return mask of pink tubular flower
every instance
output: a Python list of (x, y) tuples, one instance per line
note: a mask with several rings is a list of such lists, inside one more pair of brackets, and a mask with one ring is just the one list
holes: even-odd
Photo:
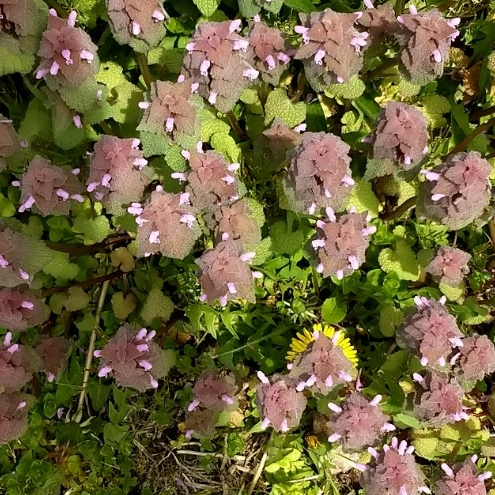
[(471, 258), (469, 254), (459, 249), (446, 246), (441, 246), (432, 261), (426, 266), (425, 271), (431, 274), (437, 282), (446, 284), (450, 286), (458, 286), (462, 281), (465, 275), (469, 273), (469, 269), (467, 264)]
[(369, 244), (369, 237), (377, 228), (368, 226), (367, 213), (349, 213), (341, 216), (337, 219), (330, 208), (328, 208), (329, 221), (324, 223), (321, 219), (317, 221), (317, 231), (318, 237), (312, 241), (312, 246), (317, 252), (319, 264), (316, 270), (325, 276), (334, 276), (341, 279), (356, 270), (365, 260), (365, 252)]
[(200, 98), (192, 92), (195, 87), (191, 80), (183, 80), (185, 81), (174, 83), (159, 81), (153, 84), (150, 94), (150, 103), (141, 106), (146, 106), (141, 122), (137, 129), (161, 135), (166, 135), (169, 141), (174, 142), (181, 143), (184, 139), (198, 136), (199, 126), (197, 111), (201, 107)]
[(47, 30), (43, 34), (38, 54), (42, 61), (35, 73), (36, 79), (47, 78), (52, 78), (61, 86), (77, 87), (98, 72), (99, 63), (96, 46), (88, 35), (81, 29), (75, 27), (76, 11), (70, 13), (68, 19), (59, 18), (53, 8), (49, 14)]
[(123, 214), (125, 210), (122, 206), (140, 200), (146, 186), (150, 181), (149, 175), (143, 168), (147, 163), (143, 156), (143, 152), (139, 148), (139, 139), (121, 139), (113, 136), (103, 135), (96, 144), (90, 160), (90, 174), (86, 182), (88, 191), (105, 206), (109, 213), (116, 215)]
[(201, 232), (196, 219), (197, 210), (190, 206), (188, 193), (174, 194), (156, 190), (151, 195), (146, 204), (142, 206), (138, 203), (133, 203), (128, 210), (132, 213), (137, 214), (136, 222), (138, 223), (137, 242), (138, 248), (136, 254), (140, 257), (159, 252), (163, 255), (171, 258), (182, 259), (190, 253)]
[(342, 442), (343, 451), (354, 451), (361, 450), (366, 447), (375, 445), (384, 432), (395, 430), (394, 426), (387, 422), (389, 418), (383, 414), (378, 406), (379, 401), (381, 397), (378, 396), (370, 402), (357, 392), (353, 392), (346, 400), (338, 406), (331, 404), (334, 413), (326, 425), (332, 433), (329, 438), (329, 441), (337, 441)]
[(336, 135), (320, 132), (316, 133), (306, 132), (303, 136), (303, 141), (296, 149), (293, 155), (285, 186), (288, 193), (295, 197), (296, 204), (302, 212), (314, 214), (317, 209), (330, 207), (337, 211), (341, 210), (354, 184), (349, 166), (351, 160), (349, 154), (350, 147)]
[(139, 52), (146, 52), (158, 45), (165, 35), (164, 21), (168, 16), (163, 8), (163, 3), (158, 0), (106, 0), (107, 6), (109, 24), (113, 35), (116, 41), (121, 45), (128, 44), (135, 50)]
[(420, 358), (423, 365), (433, 366), (437, 365), (446, 366), (446, 359), (451, 353), (454, 348), (462, 347), (462, 339), (463, 335), (459, 329), (455, 318), (447, 312), (446, 308), (441, 303), (432, 299), (416, 298), (417, 307), (415, 312), (406, 318), (403, 323), (397, 330), (396, 337), (399, 345)]
[(414, 449), (412, 446), (408, 447), (405, 439), (399, 443), (398, 439), (394, 437), (390, 445), (384, 445), (382, 451), (378, 453), (375, 449), (368, 449), (372, 455), (373, 459), (361, 476), (361, 485), (364, 489), (366, 495), (419, 495), (419, 493), (430, 493), (429, 489), (423, 485), (425, 477), (415, 459), (413, 453)]
[(55, 380), (58, 380), (67, 366), (69, 353), (73, 342), (63, 337), (47, 337), (46, 335), (42, 335), (39, 339), (35, 348), (36, 352), (40, 357), (42, 361), (41, 370), (46, 373), (48, 382), (51, 382)]
[(95, 357), (103, 358), (98, 373), (98, 377), (107, 377), (109, 374), (115, 378), (118, 385), (124, 387), (131, 387), (141, 392), (151, 388), (158, 388), (158, 379), (163, 378), (166, 372), (163, 351), (152, 339), (155, 333), (154, 331), (149, 333), (143, 328), (137, 332), (128, 324), (123, 325), (117, 333), (102, 350), (95, 351)]
[(320, 91), (330, 84), (346, 82), (361, 69), (363, 61), (362, 52), (367, 46), (368, 33), (358, 31), (354, 26), (358, 18), (355, 13), (350, 14), (333, 12), (330, 8), (319, 12), (314, 12), (310, 14), (299, 14), (303, 26), (296, 26), (295, 31), (302, 36), (302, 44), (297, 51), (294, 58), (303, 61), (308, 80), (315, 91)]
[(417, 207), (418, 213), (423, 216), (440, 223), (453, 230), (459, 230), (483, 215), (485, 209), (489, 204), (491, 187), (489, 177), (492, 169), (489, 163), (476, 152), (462, 153), (454, 154), (445, 162), (431, 171), (423, 171), (427, 180), (420, 184)]
[(384, 159), (390, 160), (400, 165), (400, 169), (408, 170), (421, 161), (424, 156), (428, 146), (428, 142), (427, 121), (422, 112), (410, 105), (398, 102), (390, 101), (382, 111), (379, 117), (377, 127), (372, 139), (373, 153), (373, 158)]
[(26, 432), (28, 425), (28, 411), (34, 401), (34, 397), (22, 393), (17, 392), (13, 393), (0, 393), (0, 445), (11, 441), (21, 436)]
[(243, 253), (241, 252), (239, 243), (231, 240), (221, 241), (214, 249), (207, 250), (196, 261), (200, 269), (199, 273), (199, 277), (203, 292), (201, 299), (209, 303), (216, 299), (220, 300), (220, 305), (225, 306), (229, 300), (243, 298), (253, 303), (255, 302), (253, 275), (248, 265), (248, 261), (253, 253)]
[(301, 391), (306, 388), (318, 391), (323, 394), (328, 394), (332, 388), (338, 385), (344, 384), (352, 380), (351, 372), (353, 368), (353, 364), (344, 354), (341, 347), (335, 345), (341, 332), (336, 332), (332, 339), (319, 332), (314, 332), (315, 340), (309, 344), (305, 351), (297, 355), (293, 361), (289, 376), (297, 382), (296, 390)]
[(235, 395), (237, 391), (234, 378), (229, 375), (221, 376), (216, 372), (212, 370), (207, 370), (199, 376), (193, 389), (194, 393), (193, 399), (188, 408), (189, 413), (199, 407), (216, 411), (222, 411), (234, 405), (236, 401)]
[(261, 428), (265, 430), (268, 426), (272, 426), (276, 431), (285, 433), (290, 429), (298, 426), (307, 403), (307, 401), (303, 394), (297, 391), (292, 380), (286, 376), (278, 375), (274, 375), (268, 379), (260, 370), (257, 375), (261, 381), (257, 388), (257, 405), (262, 423)]
[(444, 63), (448, 62), (451, 42), (460, 34), (456, 27), (460, 19), (446, 20), (436, 8), (423, 13), (403, 14), (397, 18), (402, 28), (396, 33), (396, 37), (403, 48), (401, 58), (404, 70), (412, 82), (423, 85), (442, 75)]
[(43, 303), (32, 291), (24, 289), (4, 288), (0, 290), (0, 326), (13, 331), (23, 331), (31, 327), (37, 326), (46, 320), (48, 315), (46, 306)]
[(19, 212), (23, 212), (30, 209), (37, 211), (44, 216), (55, 214), (68, 216), (71, 204), (71, 199), (82, 203), (84, 199), (81, 194), (84, 189), (78, 178), (72, 173), (70, 167), (61, 167), (53, 165), (47, 160), (37, 155), (31, 162), (25, 174), (20, 181), (21, 187), (20, 203)]
[(187, 51), (183, 61), (183, 73), (186, 78), (191, 77), (194, 82), (199, 84), (198, 92), (221, 112), (225, 113), (231, 110), (244, 90), (249, 86), (250, 82), (258, 77), (258, 71), (253, 68), (251, 59), (252, 51), (248, 49), (249, 41), (235, 33), (241, 28), (241, 20), (219, 22), (205, 22), (199, 24), (189, 43), (186, 47)]
[(6, 118), (0, 113), (0, 172), (6, 168), (5, 158), (9, 157), (16, 151), (20, 148), (20, 142), (14, 127), (12, 121)]
[(450, 423), (467, 419), (469, 418), (462, 403), (464, 391), (454, 378), (449, 378), (447, 375), (428, 372), (425, 378), (419, 381), (418, 390), (414, 400), (414, 416), (432, 426), (438, 428)]
[(32, 374), (40, 370), (40, 360), (36, 353), (30, 348), (26, 346), (12, 343), (12, 334), (9, 332), (5, 335), (3, 343), (0, 344), (0, 391), (9, 393), (18, 391), (32, 379)]
[(459, 348), (460, 355), (458, 362), (460, 370), (460, 377), (465, 380), (470, 381), (482, 380), (487, 375), (495, 372), (495, 347), (492, 341), (485, 335), (474, 335), (466, 337), (462, 340), (463, 346)]
[(486, 489), (484, 481), (492, 476), (492, 472), (484, 472), (478, 475), (478, 469), (475, 463), (477, 459), (476, 455), (466, 458), (465, 462), (451, 467), (445, 463), (440, 466), (444, 472), (443, 476), (436, 481), (433, 494), (437, 495), (486, 495)]

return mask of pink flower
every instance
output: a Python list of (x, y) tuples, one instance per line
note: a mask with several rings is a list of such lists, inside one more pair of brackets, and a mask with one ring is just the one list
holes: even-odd
[(476, 465), (477, 456), (467, 457), (464, 463), (451, 467), (445, 463), (440, 466), (444, 472), (442, 477), (435, 482), (434, 495), (486, 495), (486, 489), (484, 481), (491, 477), (491, 472), (485, 472), (478, 475), (478, 469)]
[(459, 249), (446, 246), (441, 246), (432, 261), (426, 266), (425, 271), (433, 275), (434, 279), (440, 283), (444, 283), (451, 286), (458, 286), (462, 281), (465, 275), (469, 273), (469, 269), (467, 264), (471, 258), (469, 254)]
[(485, 376), (495, 372), (495, 347), (492, 341), (485, 335), (475, 335), (466, 337), (462, 340), (463, 346), (459, 348), (460, 356), (458, 362), (460, 369), (460, 377), (465, 380), (472, 381), (482, 380)]
[(0, 290), (0, 325), (8, 330), (17, 331), (22, 331), (40, 324), (46, 320), (48, 315), (48, 309), (38, 297), (31, 290), (21, 289), (4, 288)]
[(0, 393), (0, 444), (6, 443), (20, 437), (26, 432), (28, 425), (28, 411), (34, 401), (34, 397), (22, 393), (17, 392), (13, 393)]

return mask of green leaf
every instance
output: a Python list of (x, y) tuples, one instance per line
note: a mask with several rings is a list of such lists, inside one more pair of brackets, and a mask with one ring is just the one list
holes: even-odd
[(174, 305), (171, 299), (163, 294), (162, 290), (158, 287), (153, 287), (149, 293), (141, 312), (141, 316), (146, 324), (150, 324), (154, 318), (159, 318), (164, 322), (168, 321), (174, 309)]
[(423, 430), (414, 432), (414, 437), (412, 441), (412, 445), (414, 446), (416, 454), (422, 457), (427, 459), (432, 460), (436, 457), (437, 453), (437, 447), (440, 442), (436, 436), (434, 431), (426, 430)]
[(293, 128), (304, 121), (306, 117), (306, 106), (303, 102), (293, 103), (291, 101), (288, 97), (285, 90), (281, 88), (279, 88), (270, 92), (267, 98), (265, 106), (265, 126), (269, 126), (275, 117), (279, 117), (285, 122), (287, 126)]
[(213, 15), (221, 2), (221, 0), (193, 0), (193, 3), (197, 6), (199, 10), (205, 17), (209, 17)]
[(16, 208), (10, 199), (5, 197), (3, 194), (0, 194), (0, 217), (4, 218), (8, 218), (14, 216), (17, 212)]
[(102, 215), (92, 219), (86, 219), (81, 217), (77, 217), (74, 222), (74, 230), (83, 234), (84, 243), (88, 245), (102, 242), (112, 231), (108, 219)]
[(109, 396), (112, 389), (112, 385), (104, 385), (101, 381), (91, 380), (88, 386), (88, 394), (91, 400), (92, 406), (95, 411), (100, 411), (106, 404)]
[(373, 187), (371, 183), (363, 180), (358, 179), (354, 188), (352, 189), (349, 201), (350, 205), (354, 206), (358, 213), (367, 211), (371, 217), (376, 218), (379, 212), (380, 204), (373, 190)]
[(240, 162), (241, 158), (241, 153), (240, 149), (234, 139), (230, 135), (222, 133), (215, 133), (211, 138), (210, 143), (214, 150), (218, 151), (224, 155), (228, 161), (233, 162)]
[(367, 95), (363, 95), (356, 99), (352, 101), (352, 105), (361, 112), (368, 117), (371, 121), (375, 121), (379, 114), (381, 110), (380, 105), (372, 98)]
[(65, 308), (69, 311), (78, 311), (83, 309), (87, 307), (91, 301), (91, 297), (80, 287), (70, 287), (67, 292), (66, 299), (64, 304)]
[(394, 415), (394, 424), (400, 428), (406, 428), (411, 427), (409, 428), (419, 429), (421, 428), (421, 424), (417, 419), (412, 416), (403, 413), (399, 413), (399, 414)]
[(14, 38), (3, 34), (3, 31), (0, 36), (0, 76), (16, 73), (25, 74), (29, 73), (33, 68), (35, 61), (34, 54), (28, 53), (21, 51), (19, 44)]
[(136, 298), (133, 294), (129, 294), (124, 298), (123, 292), (116, 292), (111, 299), (113, 309), (116, 317), (121, 320), (125, 320), (129, 315), (135, 308), (137, 304)]
[(314, 11), (315, 7), (313, 3), (309, 0), (284, 0), (284, 5), (297, 11), (297, 12), (310, 13)]
[(425, 96), (422, 100), (423, 107), (423, 111), (427, 117), (429, 121), (431, 128), (434, 129), (446, 126), (448, 121), (442, 116), (450, 111), (450, 104), (446, 97), (434, 94), (430, 94)]
[(444, 283), (440, 281), (439, 288), (442, 293), (446, 296), (449, 301), (456, 301), (460, 299), (464, 293), (465, 289), (465, 285), (463, 282), (458, 286), (454, 287)]
[(473, 48), (473, 54), (471, 58), (471, 63), (475, 62), (482, 59), (491, 53), (495, 40), (495, 21), (491, 20), (492, 21), (484, 21), (478, 29), (484, 36), (484, 38), (474, 43)]
[(329, 97), (334, 97), (352, 100), (360, 97), (365, 91), (366, 87), (363, 81), (356, 75), (352, 76), (348, 82), (344, 83), (338, 83), (329, 85), (324, 91), (325, 95)]
[(202, 124), (201, 129), (201, 141), (205, 142), (209, 142), (211, 138), (214, 134), (224, 134), (228, 135), (230, 131), (230, 126), (224, 121), (220, 119), (215, 117), (208, 120)]
[(97, 95), (98, 89), (98, 84), (95, 78), (91, 77), (83, 83), (75, 88), (66, 86), (61, 86), (58, 91), (60, 96), (67, 106), (77, 112), (83, 113), (87, 112), (98, 104)]
[(304, 242), (304, 236), (302, 232), (298, 230), (293, 232), (288, 230), (288, 224), (284, 221), (277, 221), (270, 227), (270, 236), (272, 240), (272, 247), (274, 254), (288, 254), (290, 255), (296, 253), (302, 246)]
[(343, 320), (347, 313), (347, 306), (345, 302), (339, 301), (337, 298), (331, 297), (325, 300), (323, 304), (321, 309), (321, 313), (323, 318), (327, 324), (333, 324), (338, 323)]
[(415, 281), (419, 279), (420, 271), (420, 267), (414, 253), (405, 240), (396, 240), (396, 249), (394, 250), (387, 248), (382, 250), (379, 255), (378, 259), (380, 266), (386, 273), (395, 272), (401, 279), (406, 280)]
[(387, 305), (382, 308), (380, 312), (379, 325), (381, 333), (386, 337), (393, 337), (397, 329), (403, 321), (404, 317), (401, 310), (391, 305)]

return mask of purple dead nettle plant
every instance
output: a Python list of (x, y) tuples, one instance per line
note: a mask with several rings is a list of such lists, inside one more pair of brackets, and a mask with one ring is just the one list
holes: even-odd
[(162, 349), (152, 339), (156, 333), (154, 330), (150, 332), (143, 328), (136, 332), (128, 323), (120, 327), (117, 333), (107, 344), (103, 349), (94, 351), (94, 356), (102, 359), (97, 376), (102, 377), (113, 376), (120, 387), (131, 387), (141, 392), (151, 388), (158, 388), (158, 379), (163, 378), (168, 371)]
[(486, 495), (485, 480), (491, 478), (492, 474), (490, 471), (479, 473), (478, 469), (475, 463), (478, 459), (477, 454), (467, 458), (462, 464), (458, 464), (451, 467), (447, 463), (442, 463), (441, 467), (444, 473), (442, 477), (437, 480), (433, 489), (434, 495)]
[(369, 446), (368, 451), (373, 457), (371, 463), (367, 465), (361, 476), (361, 485), (367, 495), (418, 495), (421, 493), (431, 493), (428, 487), (424, 485), (425, 477), (419, 466), (415, 461), (413, 446), (408, 446), (405, 440), (399, 442), (397, 438), (393, 437), (390, 445), (385, 444), (380, 452)]
[(464, 390), (454, 378), (446, 374), (434, 373), (427, 372), (424, 377), (418, 373), (413, 373), (413, 380), (418, 383), (417, 390), (414, 399), (414, 406), (413, 413), (416, 418), (426, 422), (426, 424), (438, 428), (450, 423), (469, 419), (469, 415), (467, 414), (463, 405)]
[(349, 155), (350, 146), (337, 136), (329, 133), (320, 132), (316, 133), (306, 131), (303, 135), (302, 143), (295, 150), (291, 162), (286, 183), (286, 188), (288, 195), (292, 191), (299, 208), (306, 213), (314, 214), (322, 208), (330, 207), (337, 211), (342, 210), (355, 183), (351, 175), (350, 165), (351, 159)]
[(186, 418), (184, 423), (185, 437), (189, 440), (193, 435), (199, 437), (213, 438), (215, 433), (216, 420), (217, 420), (219, 413), (212, 409), (195, 408)]
[(235, 384), (235, 379), (230, 375), (220, 376), (217, 371), (207, 370), (199, 376), (193, 389), (194, 394), (192, 402), (188, 405), (188, 412), (194, 411), (198, 406), (202, 408), (218, 411), (222, 411), (231, 407), (236, 403), (236, 393), (238, 389)]
[(342, 348), (336, 345), (340, 336), (340, 331), (337, 331), (331, 339), (322, 333), (314, 330), (313, 334), (314, 340), (308, 346), (304, 352), (297, 355), (292, 363), (288, 364), (289, 376), (297, 382), (296, 391), (302, 391), (308, 389), (315, 390), (323, 394), (328, 394), (334, 387), (345, 384), (352, 381), (354, 365), (344, 354)]
[(59, 380), (68, 363), (68, 359), (72, 345), (72, 341), (60, 336), (61, 337), (49, 337), (45, 335), (41, 335), (37, 342), (35, 349), (41, 360), (41, 371), (46, 373), (48, 382)]
[(333, 414), (325, 426), (332, 432), (328, 438), (329, 442), (341, 442), (344, 451), (356, 451), (361, 450), (365, 447), (375, 445), (384, 433), (394, 431), (396, 426), (388, 422), (389, 418), (382, 413), (379, 407), (379, 403), (382, 397), (378, 395), (369, 401), (358, 392), (353, 392), (344, 402), (339, 405), (330, 402), (328, 405)]
[(162, 187), (158, 186), (144, 205), (140, 203), (134, 203), (128, 208), (128, 212), (136, 216), (136, 221), (138, 225), (137, 236), (137, 257), (147, 256), (159, 252), (163, 255), (171, 258), (182, 259), (190, 253), (201, 232), (197, 219), (197, 210), (190, 205), (189, 193), (179, 193), (175, 194), (164, 192)]
[(12, 343), (12, 333), (8, 332), (4, 338), (3, 343), (0, 343), (0, 395), (4, 392), (10, 393), (18, 391), (32, 379), (33, 373), (39, 371), (41, 362), (34, 350), (27, 346)]
[(223, 308), (228, 301), (241, 298), (246, 299), (252, 303), (256, 302), (253, 279), (262, 277), (261, 272), (251, 271), (249, 265), (255, 254), (254, 252), (242, 252), (239, 241), (225, 240), (217, 244), (214, 249), (206, 250), (196, 261), (199, 267), (199, 272), (198, 276), (202, 287), (201, 301), (210, 303), (217, 298)]
[(418, 214), (442, 224), (453, 230), (461, 229), (483, 215), (489, 204), (491, 195), (491, 186), (489, 178), (492, 168), (488, 162), (477, 152), (462, 152), (451, 156), (447, 161), (431, 170), (423, 170), (426, 180), (420, 184), (417, 205)]
[(198, 142), (196, 151), (191, 152), (183, 151), (182, 154), (189, 162), (190, 170), (188, 173), (173, 172), (172, 177), (180, 181), (188, 181), (187, 191), (190, 195), (190, 201), (195, 208), (208, 210), (213, 212), (221, 206), (231, 204), (239, 199), (239, 182), (234, 173), (241, 167), (239, 163), (228, 164), (222, 154), (211, 151), (202, 152), (202, 143)]
[(260, 415), (262, 429), (272, 426), (276, 431), (285, 433), (290, 429), (298, 426), (307, 404), (307, 400), (301, 392), (296, 390), (296, 383), (293, 378), (287, 376), (277, 374), (273, 375), (268, 379), (263, 372), (258, 371), (257, 375), (261, 382), (257, 387), (257, 405)]
[(116, 41), (122, 45), (127, 44), (134, 48), (137, 52), (145, 52), (159, 44), (161, 40), (165, 37), (165, 32), (164, 21), (168, 16), (163, 8), (163, 2), (156, 0), (106, 0), (109, 24), (113, 35)]
[(459, 348), (459, 352), (451, 359), (451, 363), (457, 365), (458, 378), (462, 381), (474, 382), (482, 379), (486, 376), (495, 372), (495, 347), (492, 341), (485, 335), (478, 335), (474, 334), (466, 337), (462, 339), (463, 346)]
[(217, 224), (216, 231), (218, 241), (231, 239), (240, 241), (243, 246), (258, 246), (261, 241), (261, 230), (259, 224), (253, 216), (249, 204), (244, 198), (229, 206), (223, 206), (217, 211), (216, 216)]
[(355, 213), (353, 208), (348, 214), (337, 217), (329, 206), (326, 210), (329, 221), (317, 220), (317, 238), (312, 241), (312, 245), (317, 253), (319, 263), (316, 270), (325, 277), (334, 276), (340, 280), (360, 267), (365, 260), (365, 252), (369, 245), (369, 236), (376, 231), (376, 227), (368, 225), (370, 219), (367, 213)]
[(364, 0), (364, 4), (367, 8), (363, 11), (363, 15), (358, 19), (358, 23), (367, 29), (369, 36), (368, 40), (370, 47), (378, 47), (387, 40), (385, 39), (392, 36), (398, 31), (400, 26), (395, 15), (391, 2), (387, 2), (375, 8), (371, 0)]
[(23, 393), (16, 392), (14, 393), (0, 393), (0, 444), (6, 443), (18, 438), (24, 434), (28, 427), (28, 411), (34, 401), (33, 397)]
[(448, 246), (441, 246), (438, 250), (435, 256), (426, 267), (425, 271), (433, 276), (434, 280), (454, 287), (459, 285), (462, 281), (465, 275), (469, 273), (468, 263), (471, 258), (471, 255), (459, 249)]
[(459, 17), (446, 20), (436, 8), (423, 13), (418, 13), (414, 5), (409, 5), (410, 14), (404, 14), (396, 17), (402, 28), (395, 35), (402, 47), (401, 60), (402, 66), (411, 81), (415, 83), (424, 85), (442, 75), (444, 63), (448, 62), (451, 44), (460, 33), (456, 28), (460, 21)]
[(73, 170), (68, 167), (61, 167), (50, 164), (51, 162), (37, 155), (31, 162), (26, 172), (20, 181), (14, 181), (12, 184), (21, 188), (19, 213), (32, 209), (44, 216), (55, 214), (60, 215), (68, 215), (71, 207), (71, 200), (79, 202), (84, 202), (84, 198), (81, 194), (84, 190), (83, 185), (76, 176), (79, 172), (79, 168)]
[(399, 346), (406, 349), (414, 355), (418, 356), (423, 366), (438, 366), (443, 367), (447, 365), (447, 361), (453, 350), (463, 346), (462, 333), (459, 329), (455, 318), (448, 313), (444, 305), (445, 297), (437, 301), (418, 296), (414, 298), (416, 306), (415, 312), (407, 317), (397, 330), (396, 337)]
[(88, 192), (92, 194), (96, 200), (100, 201), (110, 214), (117, 215), (122, 214), (126, 211), (123, 206), (140, 200), (147, 184), (151, 181), (151, 174), (144, 169), (148, 162), (143, 156), (143, 152), (139, 148), (140, 141), (136, 139), (121, 139), (113, 136), (103, 135), (96, 144), (90, 158), (90, 172), (86, 183)]
[(29, 14), (39, 10), (39, 5), (33, 0), (0, 0), (0, 15), (1, 23), (0, 28), (1, 32), (8, 33), (12, 35), (16, 38), (32, 35), (36, 33), (36, 25), (38, 20)]
[(99, 64), (97, 53), (97, 47), (92, 41), (89, 35), (75, 25), (77, 15), (75, 11), (70, 12), (68, 19), (59, 18), (55, 10), (50, 8), (47, 28), (42, 37), (38, 55), (43, 60), (35, 72), (36, 79), (45, 78), (55, 88), (59, 85), (73, 87), (79, 86), (98, 72)]
[(274, 27), (269, 27), (264, 23), (260, 21), (253, 24), (248, 36), (249, 44), (252, 49), (254, 54), (253, 63), (254, 67), (259, 71), (264, 82), (278, 86), (280, 78), (290, 59), (284, 33)]
[(137, 130), (140, 130), (161, 135), (165, 134), (170, 141), (185, 146), (185, 138), (198, 138), (199, 130), (198, 110), (202, 107), (202, 98), (197, 95), (199, 84), (190, 79), (186, 80), (182, 74), (175, 84), (169, 82), (159, 81), (153, 83), (150, 93), (150, 101), (139, 102), (139, 107), (145, 111)]
[(382, 110), (378, 120), (377, 127), (371, 139), (373, 159), (382, 159), (389, 160), (398, 165), (398, 170), (409, 170), (420, 162), (428, 150), (428, 142), (427, 121), (422, 112), (413, 106), (398, 102), (390, 101)]
[(48, 309), (37, 295), (32, 291), (23, 286), (16, 288), (4, 288), (0, 290), (0, 326), (12, 331), (22, 331), (40, 324), (48, 318)]
[(296, 52), (294, 58), (303, 61), (308, 80), (315, 91), (320, 91), (330, 84), (346, 82), (362, 68), (363, 60), (362, 52), (367, 45), (368, 32), (361, 32), (354, 26), (363, 13), (338, 13), (326, 8), (324, 11), (307, 14), (299, 14), (302, 25), (295, 26), (295, 31), (302, 36), (302, 44)]
[(20, 148), (21, 144), (12, 122), (12, 120), (7, 119), (0, 113), (0, 172), (6, 168), (5, 158), (7, 158)]
[(252, 82), (258, 78), (259, 73), (252, 65), (252, 51), (249, 47), (249, 40), (237, 34), (241, 27), (241, 20), (237, 19), (232, 21), (200, 23), (186, 47), (187, 52), (183, 61), (183, 75), (187, 78), (192, 78), (195, 83), (199, 83), (199, 94), (205, 98), (221, 112), (226, 113), (232, 109), (242, 93)]

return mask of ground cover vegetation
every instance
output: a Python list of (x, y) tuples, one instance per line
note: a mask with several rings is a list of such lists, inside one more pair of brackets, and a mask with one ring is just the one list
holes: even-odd
[(494, 388), (495, 222), (493, 218), (495, 79), (495, 2), (483, 0), (360, 1), (354, 0), (0, 0), (0, 495), (245, 494), (485, 495), (495, 493), (495, 401)]

